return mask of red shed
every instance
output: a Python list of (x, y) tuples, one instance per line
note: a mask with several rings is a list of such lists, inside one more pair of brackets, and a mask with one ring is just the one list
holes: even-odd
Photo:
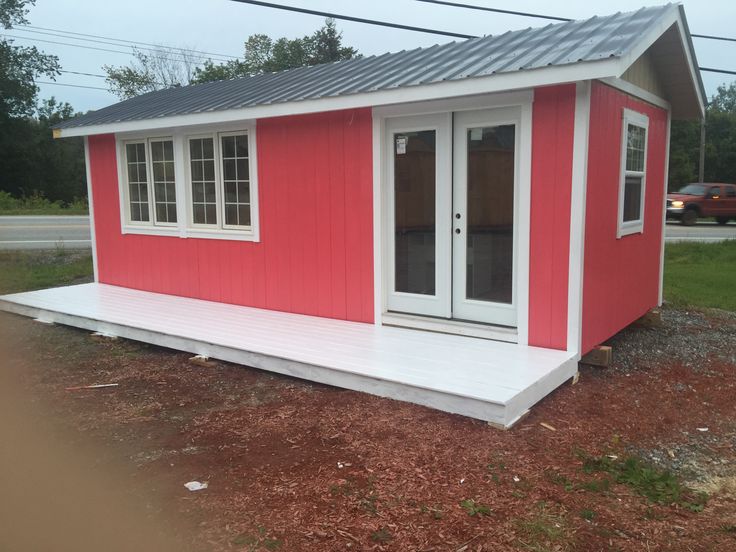
[(148, 93), (60, 124), (58, 136), (85, 136), (96, 283), (2, 297), (0, 306), (13, 312), (146, 341), (326, 383), (415, 402), (509, 426), (533, 404), (576, 373), (579, 357), (661, 303), (664, 212), (670, 118), (702, 118), (704, 94), (682, 6), (669, 5), (395, 53)]

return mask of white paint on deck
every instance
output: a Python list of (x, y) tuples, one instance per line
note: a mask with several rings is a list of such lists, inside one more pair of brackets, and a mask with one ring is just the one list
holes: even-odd
[(509, 427), (533, 405), (577, 372), (577, 358), (567, 352), (467, 337), (279, 312), (153, 293), (95, 283), (0, 296), (0, 309), (36, 318), (160, 345), (309, 380), (407, 401), (473, 417)]

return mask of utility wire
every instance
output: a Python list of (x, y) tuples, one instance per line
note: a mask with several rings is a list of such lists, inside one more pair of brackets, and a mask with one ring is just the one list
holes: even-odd
[[(62, 45), (75, 47), (85, 49), (129, 55), (133, 55), (133, 52), (129, 51), (114, 50), (106, 48), (102, 48), (93, 46), (85, 45), (35, 38), (6, 34), (2, 34), (3, 37), (26, 40), (33, 42), (39, 42)], [(161, 58), (171, 61), (185, 62), (189, 60), (183, 58), (171, 57), (166, 56)]]
[(65, 73), (78, 75), (94, 77), (103, 78), (108, 78), (107, 75), (98, 74), (82, 72), (67, 70), (60, 70), (61, 73)]
[(468, 4), (451, 2), (442, 0), (417, 0), (417, 1), (434, 4), (478, 10), (506, 14), (511, 15), (515, 15), (533, 18), (561, 21), (565, 22), (572, 21), (572, 19), (525, 12), (493, 8)]
[[(573, 21), (573, 19), (541, 14), (501, 9), (462, 3), (446, 1), (447, 0), (416, 0), (416, 1), (433, 4), (440, 5), (498, 13), (551, 20), (566, 22)], [(706, 39), (723, 41), (736, 42), (736, 38), (702, 34), (690, 33), (691, 37)]]
[[(36, 26), (30, 25), (18, 25), (13, 28), (19, 28), (36, 29), (40, 31), (50, 31), (72, 35), (96, 38), (137, 45), (159, 47), (162, 45), (138, 41), (133, 41), (125, 39), (121, 39), (99, 35), (90, 34)], [(209, 52), (189, 48), (179, 47), (170, 47), (173, 49), (179, 50), (187, 52), (191, 52), (226, 58), (239, 59), (239, 56)]]
[[(120, 44), (113, 42), (88, 38), (79, 38), (62, 34), (41, 31), (37, 31), (22, 29), (15, 29), (16, 31), (41, 34), (55, 37), (68, 39), (102, 44), (121, 47), (131, 47), (140, 50), (149, 51), (154, 53), (163, 51), (170, 54), (199, 59), (212, 59), (212, 57), (199, 54), (190, 53), (186, 51), (179, 51), (179, 49), (174, 47), (159, 46), (158, 48), (152, 48), (143, 46)], [(26, 37), (27, 40), (41, 40), (34, 37)], [(215, 61), (228, 61), (225, 59), (218, 59)]]
[(465, 39), (476, 38), (474, 35), (470, 35), (459, 33), (406, 25), (401, 24), (362, 18), (340, 14), (277, 4), (255, 0), (231, 0), (236, 2), (289, 11), (354, 22), (363, 23), (387, 27), (446, 36)]
[(35, 81), (36, 84), (53, 85), (70, 87), (79, 88), (91, 89), (108, 91), (107, 88), (91, 86), (62, 83), (50, 81)]

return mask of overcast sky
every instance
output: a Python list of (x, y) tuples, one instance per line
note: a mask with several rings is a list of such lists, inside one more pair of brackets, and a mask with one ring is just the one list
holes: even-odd
[[(264, 33), (272, 37), (300, 37), (311, 33), (322, 25), (323, 18), (223, 0), (126, 0), (119, 2), (92, 0), (39, 0), (29, 13), (30, 25), (136, 41), (199, 49), (219, 54), (242, 55), (242, 43), (251, 34)], [(282, 4), (308, 7), (313, 9), (476, 35), (493, 34), (549, 23), (543, 20), (432, 5), (409, 0), (271, 0)], [(539, 0), (462, 0), (468, 3), (579, 19), (637, 9), (643, 5), (664, 4), (653, 0), (572, 0), (554, 4)], [(338, 20), (345, 45), (354, 46), (365, 56), (446, 42), (454, 39), (436, 35), (391, 29)], [(686, 1), (684, 2), (691, 32), (703, 34), (736, 36), (736, 2), (730, 0)], [(35, 44), (45, 52), (57, 54), (64, 70), (99, 74), (103, 64), (122, 65), (132, 60), (129, 54), (106, 52), (18, 39), (17, 44)], [(96, 109), (115, 102), (117, 98), (105, 91), (42, 84), (40, 98), (52, 97), (71, 103), (77, 111)], [(698, 60), (701, 66), (736, 70), (736, 43), (694, 39)], [(70, 84), (105, 87), (105, 79), (64, 73), (57, 81)], [(707, 94), (712, 95), (720, 83), (734, 81), (736, 77), (703, 73)], [(11, 34), (61, 42), (76, 42), (66, 38), (28, 33), (15, 28)], [(114, 50), (130, 50), (122, 47), (85, 42), (76, 43)]]

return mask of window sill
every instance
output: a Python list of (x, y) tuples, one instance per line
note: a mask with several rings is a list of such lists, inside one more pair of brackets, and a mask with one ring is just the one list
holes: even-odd
[(222, 240), (260, 242), (258, 234), (252, 231), (222, 230), (213, 230), (186, 228), (170, 227), (142, 226), (126, 226), (122, 228), (122, 234), (145, 235), (164, 237), (175, 237), (182, 238)]
[(626, 236), (636, 234), (643, 234), (643, 222), (639, 222), (632, 225), (624, 226), (619, 226), (618, 230), (618, 234), (617, 238), (620, 239)]
[(187, 228), (183, 237), (203, 239), (224, 240), (247, 241), (257, 242), (260, 241), (258, 236), (255, 232), (251, 231), (223, 230), (206, 230)]
[(130, 225), (122, 227), (122, 234), (152, 235), (155, 236), (171, 236), (176, 237), (180, 236), (180, 232), (177, 226), (137, 226)]

